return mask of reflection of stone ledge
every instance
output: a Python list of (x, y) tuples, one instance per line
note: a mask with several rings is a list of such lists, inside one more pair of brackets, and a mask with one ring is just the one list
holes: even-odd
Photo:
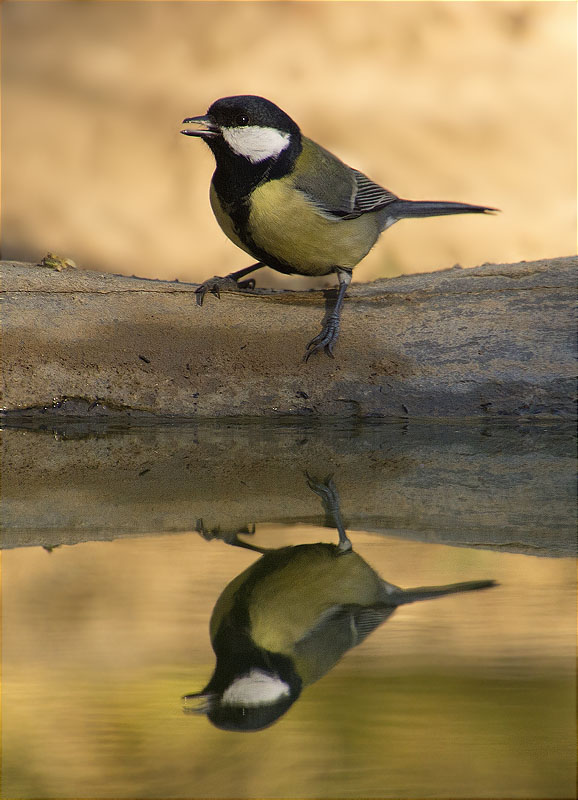
[(172, 415), (188, 417), (305, 415), (410, 417), (569, 416), (574, 415), (574, 320), (572, 310), (577, 274), (578, 258), (572, 257), (509, 265), (494, 265), (409, 276), (352, 286), (345, 307), (334, 361), (322, 354), (302, 363), (306, 343), (319, 330), (325, 304), (321, 292), (261, 291), (223, 294), (220, 301), (209, 295), (201, 309), (194, 304), (193, 285), (132, 278), (67, 269), (62, 271), (14, 262), (1, 262), (4, 301), (2, 367), (4, 381), (2, 407), (10, 411), (60, 406), (61, 413), (88, 414)]
[[(418, 421), (386, 424), (322, 421), (204, 423), (122, 426), (92, 421), (71, 422), (38, 418), (2, 433), (2, 547), (63, 544), (136, 535), (202, 530), (219, 537), (266, 522), (327, 524), (320, 498), (307, 486), (307, 475), (320, 480), (331, 474), (340, 495), (342, 516), (348, 532), (369, 531), (423, 541), (541, 555), (575, 555), (575, 431), (573, 423), (473, 424), (451, 425)], [(323, 539), (334, 540), (337, 532), (325, 530)], [(274, 535), (265, 545), (276, 546)]]

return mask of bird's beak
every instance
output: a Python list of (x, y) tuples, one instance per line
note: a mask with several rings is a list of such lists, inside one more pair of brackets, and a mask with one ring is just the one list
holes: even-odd
[(183, 119), (183, 124), (188, 125), (190, 124), (204, 126), (200, 128), (191, 130), (187, 129), (181, 130), (182, 134), (190, 136), (197, 136), (203, 138), (214, 138), (221, 135), (220, 127), (216, 123), (212, 117), (208, 115), (194, 117)]
[(201, 714), (207, 714), (211, 709), (215, 702), (217, 696), (212, 693), (208, 693), (203, 691), (204, 692), (193, 693), (185, 695), (181, 698), (183, 701), (183, 711), (186, 713)]

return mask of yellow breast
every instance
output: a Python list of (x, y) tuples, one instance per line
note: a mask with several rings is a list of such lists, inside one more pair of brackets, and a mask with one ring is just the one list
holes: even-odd
[[(380, 230), (376, 215), (367, 214), (353, 220), (327, 219), (307, 200), (305, 194), (294, 189), (290, 176), (278, 180), (269, 181), (256, 188), (251, 196), (248, 226), (251, 237), (258, 248), (289, 267), (293, 273), (311, 276), (327, 275), (337, 267), (352, 268), (368, 253), (377, 240)], [(217, 221), (225, 234), (241, 249), (260, 260), (262, 255), (252, 251), (250, 246), (243, 242), (211, 185), (210, 202)]]
[(252, 194), (249, 224), (252, 237), (258, 246), (279, 260), (292, 266), (295, 273), (313, 276), (327, 274), (337, 267), (352, 268), (367, 254), (377, 239), (379, 232), (377, 221), (373, 215), (366, 215), (353, 220), (327, 219), (307, 199), (305, 195), (294, 188), (289, 176), (283, 179), (270, 181), (257, 188)]
[(323, 614), (335, 606), (352, 604), (366, 606), (377, 602), (380, 596), (381, 580), (365, 561), (354, 552), (338, 557), (322, 546), (311, 545), (295, 549), (293, 557), (283, 568), (262, 579), (253, 591), (250, 613), (252, 637), (259, 646), (271, 651), (291, 655), (296, 642), (314, 627)]

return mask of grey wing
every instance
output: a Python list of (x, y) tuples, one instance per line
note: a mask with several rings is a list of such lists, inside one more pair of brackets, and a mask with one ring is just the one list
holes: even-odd
[(348, 650), (359, 644), (396, 610), (396, 606), (382, 606), (366, 607), (345, 605), (332, 607), (321, 618), (315, 627), (296, 643), (295, 654), (299, 657), (306, 659), (312, 672), (312, 681), (316, 680), (330, 670)]
[[(304, 145), (306, 149), (309, 169), (299, 173), (295, 180), (295, 188), (304, 194), (308, 202), (312, 205), (324, 216), (331, 220), (354, 219), (366, 213), (378, 211), (398, 199), (393, 193), (373, 182), (361, 172), (348, 166), (323, 148), (304, 139)], [(325, 180), (319, 180), (322, 175)]]
[(357, 610), (353, 615), (353, 624), (355, 631), (355, 645), (359, 644), (363, 641), (378, 627), (382, 624), (393, 614), (397, 607), (381, 605), (380, 606), (368, 607)]
[(333, 220), (342, 219), (346, 220), (358, 218), (366, 213), (379, 211), (400, 198), (395, 194), (375, 183), (362, 173), (349, 167), (351, 179), (347, 186), (342, 185), (341, 197), (337, 201), (322, 197), (318, 187), (316, 187), (315, 196), (304, 184), (295, 186), (305, 194), (309, 202), (317, 208), (326, 217)]
[(367, 176), (360, 172), (353, 169), (352, 171), (355, 177), (356, 191), (353, 198), (353, 208), (349, 213), (343, 216), (344, 219), (353, 219), (365, 213), (378, 211), (398, 199), (396, 195), (370, 180)]

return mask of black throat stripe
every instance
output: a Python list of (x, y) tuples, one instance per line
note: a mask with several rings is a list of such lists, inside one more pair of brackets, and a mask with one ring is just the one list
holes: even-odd
[(212, 179), (213, 187), (224, 210), (230, 218), (238, 236), (254, 257), (268, 266), (285, 274), (291, 274), (295, 271), (290, 265), (280, 261), (264, 250), (256, 245), (251, 236), (248, 224), (251, 207), (251, 194), (258, 186), (268, 181), (280, 179), (292, 171), (302, 148), (301, 137), (293, 135), (288, 146), (279, 156), (253, 164), (247, 159), (234, 153), (223, 139), (210, 140), (209, 144), (215, 156), (217, 166)]

